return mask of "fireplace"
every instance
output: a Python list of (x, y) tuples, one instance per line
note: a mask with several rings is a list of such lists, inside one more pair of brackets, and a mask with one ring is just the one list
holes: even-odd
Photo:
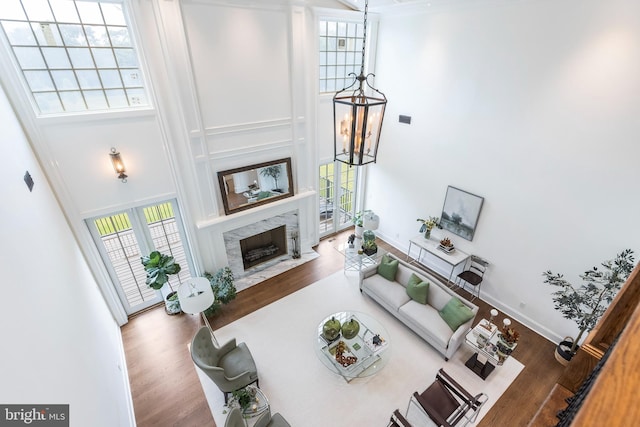
[[(307, 192), (282, 200), (235, 214), (217, 218), (209, 223), (200, 225), (201, 230), (206, 228), (212, 237), (212, 252), (217, 263), (211, 269), (226, 265), (233, 271), (237, 292), (241, 291), (319, 256), (312, 248), (306, 235), (311, 233), (306, 222), (316, 213), (313, 207), (317, 197), (315, 192)], [(282, 252), (278, 256), (247, 269), (245, 268), (240, 241), (259, 234), (275, 229), (284, 226), (284, 243), (277, 245)], [(293, 237), (298, 236), (298, 254), (294, 253)], [(217, 240), (217, 236), (222, 236), (222, 241)]]
[(288, 253), (287, 246), (286, 225), (280, 226), (240, 240), (240, 246), (244, 269), (246, 270), (280, 256)]

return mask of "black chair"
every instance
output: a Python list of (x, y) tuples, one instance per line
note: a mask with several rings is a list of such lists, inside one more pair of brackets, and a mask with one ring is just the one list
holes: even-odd
[[(426, 390), (419, 394), (415, 392), (409, 403), (410, 407), (413, 403), (438, 426), (448, 427), (457, 426), (461, 427), (466, 425), (471, 422), (475, 422), (481, 408), (488, 399), (488, 397), (484, 392), (473, 396), (461, 386), (442, 369), (440, 369), (434, 382)], [(406, 414), (409, 415), (409, 407)]]
[(399, 411), (400, 410), (396, 409), (391, 416), (388, 424), (387, 427), (412, 427), (412, 426), (406, 419)]
[(466, 289), (466, 285), (470, 285), (470, 292), (473, 298), (470, 300), (472, 301), (480, 296), (480, 287), (485, 273), (489, 265), (487, 261), (475, 255), (471, 255), (469, 259), (469, 267), (456, 276), (455, 284), (459, 287)]

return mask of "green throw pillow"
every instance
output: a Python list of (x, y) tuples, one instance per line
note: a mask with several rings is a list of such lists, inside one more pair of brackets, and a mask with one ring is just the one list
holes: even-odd
[(425, 282), (413, 273), (412, 274), (407, 284), (406, 289), (407, 294), (414, 300), (422, 304), (427, 304), (427, 297), (429, 286), (429, 282)]
[(383, 277), (390, 281), (394, 281), (397, 271), (399, 262), (398, 260), (394, 260), (387, 256), (388, 255), (383, 255), (380, 263), (377, 269), (377, 273)]
[(457, 330), (459, 326), (465, 323), (474, 317), (474, 314), (472, 310), (461, 302), (458, 298), (452, 297), (451, 299), (443, 308), (439, 313), (442, 318), (454, 332)]

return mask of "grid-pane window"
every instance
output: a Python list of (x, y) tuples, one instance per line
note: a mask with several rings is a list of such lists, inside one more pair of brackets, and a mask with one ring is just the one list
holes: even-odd
[(334, 174), (334, 163), (329, 163), (320, 165), (319, 190), (319, 216), (320, 233), (324, 234), (333, 229), (334, 198), (335, 192), (335, 187), (334, 183), (335, 179)]
[(119, 282), (121, 289), (120, 295), (124, 295), (128, 307), (134, 307), (147, 302), (157, 302), (157, 292), (145, 284), (146, 273), (139, 259), (142, 255), (127, 212), (94, 219), (94, 225), (99, 231), (104, 248), (113, 271)]
[[(320, 93), (335, 92), (349, 86), (353, 83), (355, 76), (359, 74), (361, 66), (364, 31), (363, 23), (321, 20), (319, 24), (319, 79)], [(349, 76), (350, 72), (356, 75)]]
[(321, 236), (333, 233), (353, 225), (353, 219), (356, 208), (358, 173), (358, 168), (346, 165), (340, 162), (333, 162), (320, 165), (319, 170), (319, 231)]
[(191, 277), (184, 246), (181, 237), (179, 225), (173, 210), (173, 205), (169, 202), (164, 203), (144, 208), (144, 214), (151, 236), (155, 250), (165, 254), (173, 256), (175, 260), (181, 267), (181, 271), (176, 276), (176, 283), (181, 283)]
[(191, 272), (188, 251), (184, 244), (184, 235), (179, 216), (177, 215), (175, 202), (169, 201), (155, 205), (124, 211), (87, 221), (107, 267), (117, 288), (117, 292), (126, 310), (130, 314), (148, 307), (162, 300), (159, 293), (146, 284), (146, 272), (141, 262), (141, 257), (155, 250), (167, 255), (171, 255), (181, 267), (180, 273), (169, 277), (169, 290), (177, 290), (178, 286), (191, 277)]
[(137, 54), (127, 22), (122, 1), (40, 0), (0, 0), (0, 25), (9, 44), (40, 114), (50, 114), (148, 106), (148, 102)]

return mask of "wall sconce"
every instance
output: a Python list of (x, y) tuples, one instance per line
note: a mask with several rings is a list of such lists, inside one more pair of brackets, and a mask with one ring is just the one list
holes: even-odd
[(112, 164), (115, 172), (116, 172), (118, 179), (121, 179), (123, 183), (127, 182), (126, 170), (120, 154), (113, 146), (110, 153), (110, 155)]

